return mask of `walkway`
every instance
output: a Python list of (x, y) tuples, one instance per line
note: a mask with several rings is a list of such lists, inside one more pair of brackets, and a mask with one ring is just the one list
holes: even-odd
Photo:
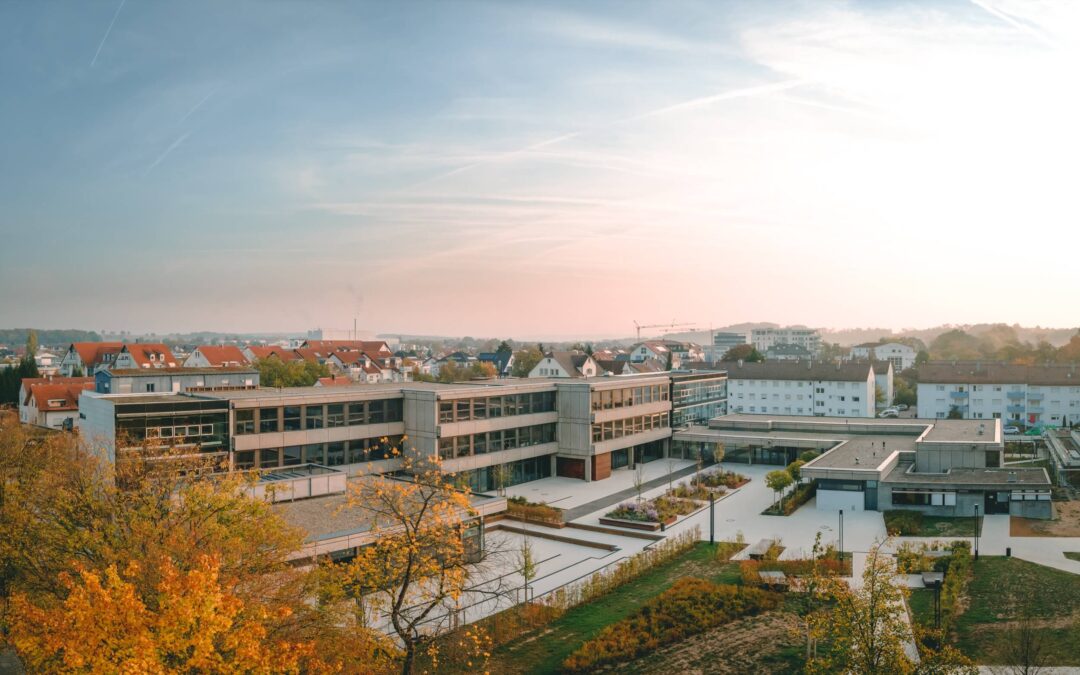
[[(611, 505), (617, 504), (637, 496), (639, 492), (635, 486), (605, 496), (593, 501), (564, 510), (564, 522), (570, 522)], [(641, 490), (642, 494), (651, 489), (666, 485), (678, 479), (696, 472), (698, 467), (693, 464), (644, 483)]]

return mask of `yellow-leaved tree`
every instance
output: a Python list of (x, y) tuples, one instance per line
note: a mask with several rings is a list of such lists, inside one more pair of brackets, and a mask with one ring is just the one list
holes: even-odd
[[(435, 658), (439, 638), (458, 626), (458, 613), (466, 593), (475, 598), (496, 597), (506, 591), (497, 583), (483, 583), (485, 562), (494, 558), (496, 552), (482, 543), (482, 530), (471, 505), (470, 490), (451, 475), (443, 472), (438, 457), (402, 457), (407, 478), (378, 475), (365, 476), (350, 494), (347, 508), (364, 516), (369, 524), (373, 542), (360, 548), (352, 560), (329, 570), (340, 599), (352, 605), (353, 624), (364, 631), (372, 627), (388, 629), (401, 647), (401, 673), (409, 674), (415, 669), (418, 655)], [(472, 630), (455, 647), (466, 668), (479, 669), (487, 657), (485, 637)]]

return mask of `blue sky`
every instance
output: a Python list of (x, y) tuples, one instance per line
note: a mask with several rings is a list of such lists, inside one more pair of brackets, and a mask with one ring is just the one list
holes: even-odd
[(369, 330), (543, 337), (629, 334), (633, 321), (691, 320), (704, 326), (755, 320), (839, 326), (917, 326), (970, 320), (1075, 325), (1070, 299), (1080, 288), (1071, 264), (1031, 266), (1033, 257), (1079, 245), (1075, 191), (1078, 98), (1071, 86), (1080, 26), (1076, 5), (1011, 3), (422, 2), (130, 2), (12, 2), (0, 4), (0, 236), (0, 324), (144, 330), (293, 330), (350, 326), (354, 315)]

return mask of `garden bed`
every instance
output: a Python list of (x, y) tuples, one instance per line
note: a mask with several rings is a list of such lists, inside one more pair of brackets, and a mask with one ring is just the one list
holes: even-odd
[(563, 527), (563, 510), (543, 503), (533, 503), (522, 497), (508, 497), (506, 516), (520, 521), (541, 523), (558, 527)]
[[(972, 516), (942, 517), (925, 515), (918, 511), (910, 510), (888, 510), (883, 512), (884, 519), (887, 531), (890, 536), (954, 537), (970, 537), (974, 535), (976, 526)], [(978, 530), (981, 535), (983, 517), (979, 515), (978, 522)]]
[(665, 494), (648, 501), (638, 502), (633, 501), (623, 502), (600, 518), (600, 524), (651, 531), (659, 530), (662, 526), (668, 526), (675, 523), (679, 517), (692, 513), (702, 506), (696, 502), (686, 499), (682, 499)]

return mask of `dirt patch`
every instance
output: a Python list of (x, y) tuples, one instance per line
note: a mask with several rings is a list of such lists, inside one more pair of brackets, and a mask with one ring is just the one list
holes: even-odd
[(617, 672), (641, 675), (669, 675), (674, 672), (683, 675), (719, 675), (753, 673), (774, 673), (787, 669), (780, 665), (786, 662), (780, 652), (796, 649), (802, 644), (799, 621), (793, 614), (782, 612), (771, 612), (760, 616), (747, 618), (717, 627), (712, 630), (667, 647), (633, 663), (619, 666)]
[(1017, 537), (1080, 537), (1080, 501), (1054, 502), (1055, 519), (1051, 520), (1029, 519), (1014, 516), (1010, 518), (1010, 535)]

